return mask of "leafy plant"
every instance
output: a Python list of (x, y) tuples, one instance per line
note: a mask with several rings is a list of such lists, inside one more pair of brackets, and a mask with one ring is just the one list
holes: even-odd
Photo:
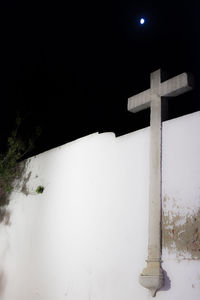
[(38, 186), (36, 190), (36, 191), (38, 194), (43, 193), (44, 189), (44, 187), (42, 186)]
[(16, 128), (12, 131), (10, 136), (8, 137), (7, 144), (7, 151), (3, 153), (0, 153), (0, 206), (7, 204), (8, 200), (8, 195), (13, 189), (13, 181), (20, 176), (20, 170), (18, 162), (23, 159), (25, 155), (33, 150), (36, 138), (40, 135), (41, 131), (39, 127), (36, 130), (35, 135), (28, 139), (28, 141), (23, 140), (19, 135), (19, 128), (21, 124), (22, 119), (18, 116), (16, 119)]

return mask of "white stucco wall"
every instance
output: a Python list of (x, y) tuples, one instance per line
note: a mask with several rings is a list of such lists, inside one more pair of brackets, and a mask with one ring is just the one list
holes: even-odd
[[(112, 133), (94, 134), (41, 154), (29, 160), (24, 178), (30, 177), (26, 185), (29, 192), (28, 197), (20, 191), (20, 186), (11, 196), (11, 200), (7, 210), (10, 212), (10, 219), (0, 224), (0, 300), (114, 300), (151, 299), (150, 292), (139, 285), (138, 276), (144, 267), (147, 256), (149, 160), (149, 127), (118, 138)], [(172, 225), (170, 220), (183, 223), (196, 215), (200, 205), (200, 140), (199, 136), (200, 120), (200, 112), (163, 123), (163, 212), (165, 219), (165, 231), (169, 236)], [(179, 246), (177, 239), (172, 242), (167, 239), (162, 252), (163, 268), (166, 273), (166, 283), (164, 288), (156, 294), (157, 299), (200, 299), (200, 261), (193, 250), (183, 251), (175, 248)], [(42, 194), (38, 194), (34, 191), (40, 184), (46, 188)]]

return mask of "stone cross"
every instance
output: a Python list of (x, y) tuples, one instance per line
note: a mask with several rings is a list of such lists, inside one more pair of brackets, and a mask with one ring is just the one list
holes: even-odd
[(148, 240), (148, 251), (147, 266), (142, 272), (139, 279), (140, 284), (150, 290), (153, 297), (156, 295), (156, 291), (162, 287), (164, 280), (163, 272), (161, 268), (161, 152), (162, 148), (161, 141), (162, 128), (161, 111), (161, 107), (162, 97), (175, 97), (192, 89), (190, 78), (186, 72), (161, 83), (161, 71), (160, 69), (150, 74), (150, 89), (140, 93), (128, 99), (128, 111), (135, 113), (146, 108), (150, 107), (151, 112), (150, 121), (150, 172), (149, 195), (149, 217)]

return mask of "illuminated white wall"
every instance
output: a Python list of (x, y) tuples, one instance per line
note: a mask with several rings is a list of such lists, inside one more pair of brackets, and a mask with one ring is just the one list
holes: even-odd
[[(20, 186), (30, 177), (26, 185), (29, 195), (27, 196), (21, 192), (19, 186), (12, 194), (8, 210), (10, 214), (9, 226), (4, 222), (0, 224), (0, 300), (112, 300), (151, 299), (150, 293), (138, 284), (138, 276), (144, 267), (147, 256), (149, 160), (149, 127), (118, 138), (112, 133), (94, 134), (41, 154), (28, 160), (26, 172)], [(163, 196), (165, 200), (163, 210), (166, 215), (175, 212), (180, 215), (193, 214), (200, 206), (200, 140), (199, 136), (200, 120), (200, 112), (163, 123)], [(163, 250), (163, 267), (166, 272), (166, 283), (164, 288), (156, 294), (157, 299), (200, 299), (200, 260), (194, 258), (190, 252), (182, 253), (169, 243)], [(45, 187), (43, 194), (38, 194), (34, 191), (40, 185)]]

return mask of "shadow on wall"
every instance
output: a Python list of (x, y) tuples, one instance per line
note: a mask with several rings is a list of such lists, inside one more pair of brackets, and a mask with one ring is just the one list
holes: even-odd
[(6, 283), (5, 273), (2, 271), (0, 273), (0, 298), (2, 298), (4, 294)]
[(164, 283), (163, 287), (158, 291), (166, 291), (170, 289), (171, 287), (171, 281), (167, 274), (168, 273), (164, 270), (163, 269), (164, 279)]
[(10, 222), (10, 212), (5, 205), (4, 207), (0, 207), (0, 223), (4, 222), (5, 225), (11, 225)]
[(31, 175), (31, 171), (26, 177), (26, 171), (30, 160), (24, 160), (23, 162), (19, 163), (13, 175), (9, 177), (9, 180), (6, 180), (6, 177), (0, 178), (0, 223), (4, 223), (6, 225), (11, 225), (10, 222), (10, 210), (9, 212), (8, 207), (10, 200), (10, 196), (12, 192), (14, 189), (19, 190), (27, 196), (28, 194), (27, 184), (30, 178)]

